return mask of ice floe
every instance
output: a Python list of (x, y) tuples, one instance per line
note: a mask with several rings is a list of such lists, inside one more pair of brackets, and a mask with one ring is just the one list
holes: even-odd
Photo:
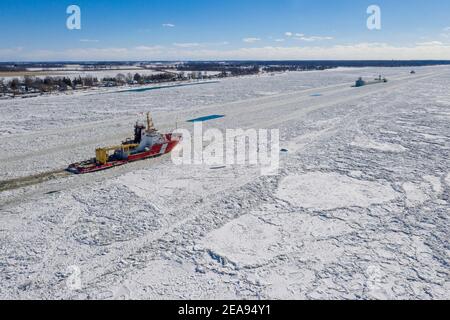
[(380, 204), (394, 200), (399, 195), (391, 186), (375, 182), (360, 180), (333, 173), (312, 172), (302, 175), (297, 175), (289, 176), (284, 179), (277, 193), (278, 197), (294, 205), (299, 207), (320, 210), (329, 210), (346, 207), (367, 207), (374, 204)]

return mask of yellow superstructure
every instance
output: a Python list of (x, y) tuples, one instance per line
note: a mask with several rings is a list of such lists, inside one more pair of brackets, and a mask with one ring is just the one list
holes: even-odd
[(138, 147), (140, 145), (136, 144), (125, 144), (123, 145), (110, 147), (104, 148), (100, 148), (96, 149), (96, 161), (101, 164), (103, 165), (107, 163), (108, 161), (110, 152), (113, 151), (120, 150), (124, 152), (128, 152), (132, 149), (134, 149)]
[[(121, 151), (124, 153), (126, 153), (135, 148), (139, 147), (139, 144), (121, 144), (123, 145), (96, 149), (96, 159), (97, 163), (103, 165), (107, 164), (110, 156), (110, 152), (114, 151)], [(147, 132), (152, 132), (157, 131), (154, 126), (153, 120), (150, 114), (151, 113), (147, 113)]]

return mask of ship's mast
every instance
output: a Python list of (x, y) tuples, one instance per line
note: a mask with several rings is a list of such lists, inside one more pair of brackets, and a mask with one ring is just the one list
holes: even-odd
[(147, 131), (149, 132), (156, 131), (152, 118), (150, 114), (150, 112), (148, 112), (147, 115)]

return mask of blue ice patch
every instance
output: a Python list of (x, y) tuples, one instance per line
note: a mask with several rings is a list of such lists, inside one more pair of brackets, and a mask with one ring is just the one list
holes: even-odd
[(186, 121), (189, 122), (193, 123), (198, 122), (204, 122), (221, 118), (225, 117), (225, 115), (208, 115), (210, 116), (206, 116), (190, 120)]
[(318, 93), (314, 94), (311, 94), (311, 97), (319, 97), (323, 95), (319, 93)]
[(160, 86), (148, 87), (133, 89), (124, 90), (118, 91), (118, 93), (133, 92), (139, 93), (149, 91), (165, 89), (174, 88), (203, 85), (219, 83), (219, 81), (206, 81), (208, 82), (188, 83), (182, 84), (166, 85)]

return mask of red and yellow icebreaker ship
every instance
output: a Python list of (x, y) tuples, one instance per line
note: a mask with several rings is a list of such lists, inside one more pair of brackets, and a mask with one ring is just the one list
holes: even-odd
[(126, 164), (132, 162), (156, 157), (170, 153), (181, 141), (181, 137), (170, 134), (161, 134), (155, 128), (149, 113), (147, 116), (147, 127), (136, 122), (135, 129), (135, 135), (134, 140), (129, 139), (118, 146), (99, 148), (96, 151), (96, 158), (86, 161), (70, 165), (66, 170), (75, 174), (83, 174), (95, 172), (108, 169)]

